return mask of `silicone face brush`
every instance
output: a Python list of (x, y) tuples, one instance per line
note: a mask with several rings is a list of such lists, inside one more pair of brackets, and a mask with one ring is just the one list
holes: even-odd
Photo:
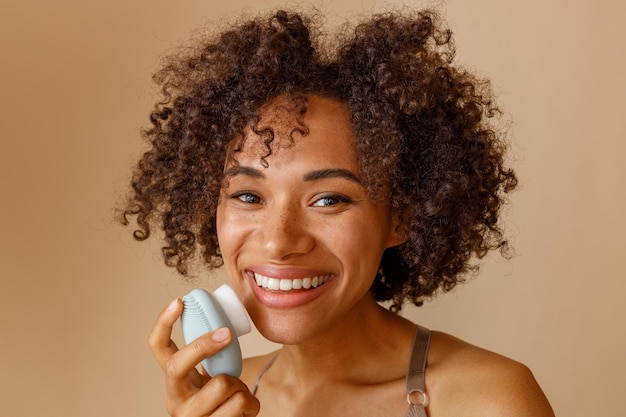
[(228, 327), (233, 335), (231, 343), (221, 351), (203, 360), (202, 365), (209, 375), (227, 374), (236, 377), (240, 376), (242, 369), (242, 356), (240, 347), (237, 337), (251, 332), (251, 326), (245, 309), (232, 289), (228, 285), (224, 284), (211, 294), (202, 289), (195, 289), (182, 298), (184, 306), (181, 321), (184, 340), (188, 344), (200, 336), (206, 333), (222, 327)]

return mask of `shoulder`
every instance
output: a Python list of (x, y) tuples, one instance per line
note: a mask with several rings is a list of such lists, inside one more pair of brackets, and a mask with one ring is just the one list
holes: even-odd
[(521, 363), (465, 342), (447, 334), (433, 331), (430, 351), (427, 364), (428, 368), (426, 383), (431, 396), (431, 416), (451, 415), (507, 417), (518, 417), (531, 415), (537, 417), (553, 417), (554, 414), (545, 396), (529, 368)]

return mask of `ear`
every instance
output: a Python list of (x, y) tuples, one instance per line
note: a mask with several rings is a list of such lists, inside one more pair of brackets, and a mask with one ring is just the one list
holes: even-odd
[(399, 219), (397, 215), (392, 215), (392, 222), (389, 234), (387, 245), (388, 248), (400, 245), (404, 243), (408, 240), (408, 231), (406, 225), (402, 224)]

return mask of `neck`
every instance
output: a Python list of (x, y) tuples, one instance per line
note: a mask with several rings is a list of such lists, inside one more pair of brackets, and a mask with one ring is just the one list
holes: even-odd
[(406, 362), (398, 359), (404, 357), (408, 360), (414, 329), (413, 323), (380, 307), (371, 297), (366, 297), (355, 310), (341, 321), (313, 339), (297, 345), (288, 345), (284, 346), (274, 366), (280, 369), (282, 375), (288, 377), (284, 382), (295, 386), (327, 383), (331, 381), (342, 383), (372, 384), (388, 381), (404, 376), (406, 371)]

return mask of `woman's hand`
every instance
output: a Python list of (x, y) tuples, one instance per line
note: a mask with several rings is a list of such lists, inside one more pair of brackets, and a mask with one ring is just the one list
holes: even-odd
[(217, 329), (198, 338), (180, 350), (171, 339), (173, 325), (182, 313), (183, 305), (181, 299), (176, 299), (160, 314), (149, 338), (149, 344), (164, 373), (167, 393), (167, 410), (172, 417), (188, 417), (213, 416), (217, 417), (240, 416), (255, 416), (259, 413), (260, 404), (257, 398), (252, 395), (248, 388), (240, 379), (225, 375), (218, 375), (212, 378), (203, 371), (202, 375), (195, 368), (202, 360), (226, 347), (231, 340), (232, 336), (228, 328)]

